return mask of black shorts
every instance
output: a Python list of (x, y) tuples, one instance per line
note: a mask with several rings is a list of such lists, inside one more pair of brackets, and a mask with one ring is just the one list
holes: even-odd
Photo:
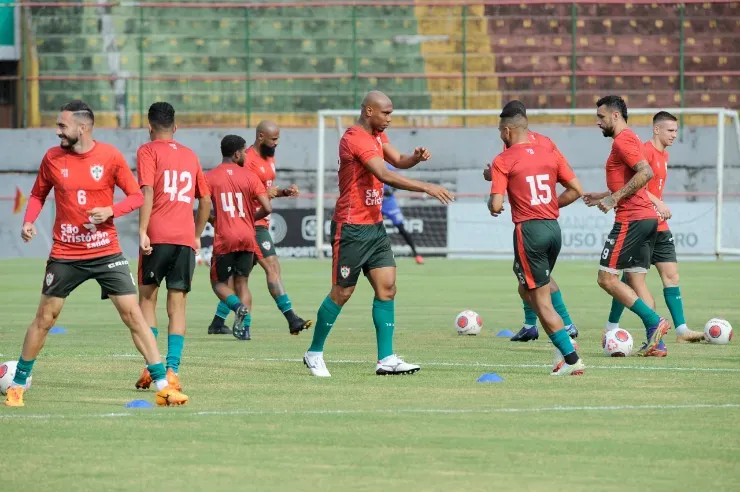
[(129, 268), (129, 261), (120, 253), (92, 259), (72, 260), (49, 258), (47, 262), (45, 275), (42, 287), (42, 295), (60, 298), (65, 298), (80, 285), (90, 279), (96, 280), (101, 288), (101, 299), (106, 299), (111, 295), (128, 295), (137, 293), (135, 280)]
[(194, 248), (188, 246), (167, 244), (153, 244), (151, 255), (143, 255), (140, 251), (138, 273), (139, 285), (160, 285), (163, 279), (166, 279), (167, 289), (179, 290), (190, 293), (196, 261)]
[(345, 224), (332, 221), (331, 226), (332, 248), (332, 283), (344, 287), (356, 285), (361, 271), (366, 275), (372, 269), (396, 266), (390, 242), (382, 222), (374, 224)]
[(562, 245), (562, 234), (557, 220), (530, 220), (515, 224), (514, 241), (515, 258), (513, 270), (519, 281), (524, 287), (530, 290), (548, 285), (558, 256)]
[(227, 282), (231, 276), (237, 276), (248, 277), (255, 263), (257, 258), (255, 253), (250, 251), (242, 251), (240, 252), (235, 252), (219, 255), (213, 255), (211, 263), (211, 280), (217, 282)]
[(664, 263), (677, 263), (677, 258), (674, 239), (671, 231), (669, 230), (657, 232), (656, 240), (652, 251), (651, 260), (651, 264)]
[(645, 273), (650, 267), (653, 249), (657, 236), (657, 219), (647, 219), (625, 222), (615, 222), (602, 251), (600, 262), (600, 269), (617, 275), (623, 271), (631, 273)]
[(261, 259), (276, 255), (274, 243), (268, 228), (263, 226), (255, 226), (256, 236), (256, 240), (259, 246), (260, 252), (259, 250), (258, 259)]

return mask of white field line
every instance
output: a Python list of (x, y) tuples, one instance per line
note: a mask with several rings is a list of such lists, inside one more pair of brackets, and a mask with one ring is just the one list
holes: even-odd
[[(524, 407), (485, 409), (449, 409), (427, 408), (376, 409), (360, 410), (275, 410), (271, 411), (259, 410), (207, 411), (188, 412), (184, 410), (173, 410), (172, 415), (188, 417), (251, 415), (257, 416), (302, 415), (340, 415), (417, 414), (468, 414), (475, 415), (531, 413), (551, 413), (629, 411), (654, 410), (737, 409), (740, 404), (721, 404), (629, 405), (581, 406)], [(71, 415), (55, 414), (24, 414), (14, 410), (0, 413), (0, 420), (64, 420), (117, 418), (147, 415), (147, 411), (89, 414), (82, 414), (76, 413)], [(163, 416), (158, 413), (158, 417)]]
[[(587, 369), (606, 370), (660, 371), (681, 372), (707, 372), (730, 373), (740, 373), (740, 368), (716, 367), (712, 368), (702, 367), (674, 367), (629, 365), (617, 366), (592, 365), (586, 362)], [(552, 364), (502, 364), (475, 362), (423, 362), (413, 361), (421, 366), (443, 367), (496, 368), (551, 368)], [(140, 354), (123, 353), (102, 355), (98, 354), (76, 354), (60, 356), (52, 355), (40, 356), (43, 357), (107, 358), (142, 358)], [(302, 358), (264, 358), (244, 357), (237, 360), (253, 362), (285, 362), (298, 363), (302, 362)], [(327, 360), (327, 364), (374, 364), (376, 361), (358, 360)], [(185, 359), (202, 360), (210, 358), (202, 356), (186, 356)]]

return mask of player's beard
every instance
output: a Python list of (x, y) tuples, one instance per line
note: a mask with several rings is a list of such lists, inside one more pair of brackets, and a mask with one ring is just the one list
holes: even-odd
[(60, 137), (61, 140), (60, 145), (62, 148), (68, 150), (73, 148), (79, 140), (79, 137), (74, 136), (70, 135), (62, 134)]
[(264, 143), (263, 143), (261, 144), (260, 145), (260, 152), (261, 156), (266, 157), (271, 157), (275, 156), (276, 146), (272, 147)]
[(603, 127), (602, 130), (603, 136), (609, 138), (614, 136), (614, 131), (613, 127)]

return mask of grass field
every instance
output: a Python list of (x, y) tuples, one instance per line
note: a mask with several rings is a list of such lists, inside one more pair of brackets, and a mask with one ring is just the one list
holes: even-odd
[[(189, 307), (189, 332), (180, 374), (191, 401), (186, 407), (128, 410), (124, 403), (140, 397), (154, 402), (154, 392), (138, 392), (133, 388), (143, 364), (110, 302), (98, 301), (98, 285), (89, 282), (70, 296), (58, 324), (69, 333), (51, 336), (34, 369), (32, 386), (23, 409), (0, 407), (0, 434), (5, 461), (0, 490), (313, 490), (671, 490), (740, 490), (740, 346), (676, 345), (670, 331), (668, 359), (610, 359), (602, 355), (600, 338), (610, 299), (596, 287), (596, 268), (593, 262), (560, 262), (555, 274), (581, 336), (578, 340), (588, 370), (583, 378), (550, 378), (552, 347), (546, 339), (519, 345), (493, 335), (501, 329), (519, 329), (522, 315), (510, 262), (430, 260), (423, 268), (400, 259), (397, 303), (396, 352), (423, 369), (414, 376), (380, 378), (374, 375), (375, 339), (370, 313), (371, 289), (363, 282), (337, 321), (324, 352), (332, 379), (312, 378), (300, 361), (311, 334), (292, 337), (265, 288), (262, 270), (255, 270), (252, 285), (255, 300), (252, 342), (205, 334), (216, 305), (205, 268), (199, 268)], [(709, 317), (722, 316), (740, 327), (740, 263), (682, 263), (682, 292), (690, 327), (701, 330)], [(15, 359), (38, 300), (43, 274), (43, 261), (7, 260), (0, 263), (3, 306), (0, 321), (1, 360)], [(312, 319), (329, 286), (329, 263), (287, 260), (283, 265), (285, 282), (298, 314)], [(481, 337), (457, 337), (453, 317), (464, 308), (479, 311), (485, 323)], [(634, 336), (637, 347), (644, 336), (638, 319), (627, 311), (622, 323)], [(484, 372), (497, 372), (505, 381), (484, 385), (475, 381)], [(661, 313), (667, 313), (656, 277), (651, 271), (651, 284)], [(160, 334), (160, 348), (166, 353), (166, 338)], [(159, 324), (167, 326), (163, 309)]]

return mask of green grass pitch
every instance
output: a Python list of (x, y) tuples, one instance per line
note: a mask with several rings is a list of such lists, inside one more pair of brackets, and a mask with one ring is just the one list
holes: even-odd
[[(424, 267), (399, 260), (395, 351), (423, 368), (418, 374), (404, 377), (375, 377), (375, 337), (370, 314), (372, 293), (364, 279), (336, 323), (324, 352), (332, 379), (311, 378), (300, 360), (310, 341), (310, 332), (293, 338), (266, 290), (263, 272), (258, 267), (251, 278), (254, 298), (252, 342), (205, 334), (216, 305), (205, 268), (199, 267), (188, 307), (188, 334), (180, 374), (191, 403), (184, 407), (129, 410), (123, 405), (134, 398), (154, 401), (154, 391), (138, 392), (133, 388), (143, 364), (110, 302), (100, 302), (98, 286), (90, 281), (71, 295), (58, 323), (69, 333), (51, 336), (34, 369), (32, 386), (23, 409), (0, 407), (0, 439), (4, 461), (0, 489), (29, 491), (104, 490), (356, 490), (531, 490), (740, 490), (740, 348), (737, 340), (728, 346), (676, 345), (673, 330), (667, 335), (668, 359), (607, 359), (599, 343), (610, 300), (596, 285), (596, 262), (560, 262), (554, 274), (581, 335), (578, 340), (587, 371), (583, 377), (550, 378), (552, 347), (542, 331), (540, 341), (518, 345), (493, 335), (502, 329), (518, 330), (523, 315), (510, 262), (431, 260)], [(690, 327), (700, 330), (712, 316), (724, 317), (740, 328), (740, 262), (681, 263), (681, 288)], [(42, 260), (6, 260), (1, 262), (0, 360), (16, 359), (38, 301), (44, 264)], [(284, 281), (299, 316), (312, 317), (329, 288), (330, 262), (283, 261)], [(479, 337), (457, 337), (454, 316), (465, 308), (479, 312), (485, 324)], [(638, 319), (627, 311), (621, 324), (632, 332), (637, 347), (645, 336)], [(660, 312), (668, 316), (656, 273), (648, 275)], [(475, 381), (484, 372), (497, 372), (505, 381), (484, 385)], [(160, 301), (159, 324), (166, 327), (164, 305)], [(159, 348), (166, 353), (166, 336), (160, 333)]]

